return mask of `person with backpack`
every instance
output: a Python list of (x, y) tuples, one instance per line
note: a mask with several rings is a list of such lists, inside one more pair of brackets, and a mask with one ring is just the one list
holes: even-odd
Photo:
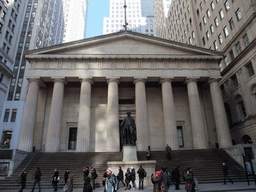
[(110, 168), (109, 168), (106, 170), (107, 174), (105, 185), (106, 192), (115, 192), (116, 190), (116, 177), (113, 173), (112, 169)]
[(147, 173), (146, 172), (142, 167), (141, 165), (137, 172), (139, 176), (139, 190), (142, 189), (143, 190), (144, 177), (146, 177)]
[(131, 187), (130, 180), (131, 182), (132, 176), (132, 175), (130, 171), (130, 168), (127, 168), (127, 172), (125, 174), (125, 190), (128, 189), (132, 188)]
[(175, 184), (175, 189), (177, 190), (181, 189), (179, 188), (180, 180), (180, 166), (177, 166), (172, 172), (172, 177)]

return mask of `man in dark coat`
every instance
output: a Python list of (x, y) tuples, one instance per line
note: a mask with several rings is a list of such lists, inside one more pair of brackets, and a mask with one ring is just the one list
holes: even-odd
[(233, 181), (229, 178), (228, 173), (228, 166), (224, 163), (223, 162), (222, 168), (224, 183), (225, 185), (226, 183), (226, 179), (230, 180), (230, 181), (233, 185)]
[(83, 169), (83, 177), (88, 177), (89, 175), (89, 167), (85, 167), (87, 168)]
[(26, 170), (24, 170), (20, 176), (21, 187), (19, 191), (19, 192), (23, 192), (23, 189), (25, 189), (26, 183)]
[(54, 172), (52, 182), (54, 189), (54, 191), (57, 191), (57, 185), (59, 181), (59, 173), (57, 169), (55, 169)]
[(162, 184), (163, 186), (162, 187), (162, 191), (164, 191), (168, 192), (168, 176), (167, 169), (165, 166), (161, 168), (162, 175), (161, 173)]
[(98, 175), (95, 168), (93, 167), (91, 167), (91, 177), (92, 187), (94, 191), (95, 189), (95, 181), (98, 176)]
[(141, 165), (137, 172), (139, 176), (139, 190), (142, 189), (143, 190), (144, 177), (146, 177), (146, 172), (142, 167)]
[(84, 185), (83, 192), (92, 192), (92, 187), (90, 183), (90, 177), (86, 176), (85, 178), (84, 176)]
[(119, 172), (117, 176), (117, 184), (116, 189), (119, 189), (119, 184), (121, 180), (122, 183), (124, 187), (125, 185), (125, 184), (123, 180), (124, 178), (123, 173), (123, 171), (120, 165), (119, 167)]
[(70, 173), (68, 169), (66, 169), (66, 171), (64, 175), (64, 181), (66, 185), (68, 179), (69, 173)]
[(41, 192), (41, 187), (40, 182), (42, 174), (39, 167), (38, 166), (35, 172), (35, 178), (33, 186), (32, 191), (33, 192), (36, 184), (37, 182), (39, 187), (39, 192)]
[(175, 189), (177, 190), (181, 189), (179, 188), (180, 180), (180, 166), (177, 166), (172, 172), (173, 179), (175, 183)]

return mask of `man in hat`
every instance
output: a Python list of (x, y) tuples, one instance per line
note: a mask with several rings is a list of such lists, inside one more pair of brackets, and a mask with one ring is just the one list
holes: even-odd
[(114, 174), (113, 173), (112, 169), (110, 168), (109, 168), (106, 170), (107, 174), (105, 185), (106, 192), (114, 192), (117, 190), (115, 189), (116, 183), (116, 178)]
[(136, 127), (134, 118), (130, 115), (131, 113), (129, 110), (127, 113), (127, 117), (123, 120), (120, 126), (123, 127), (122, 133), (123, 135), (124, 140), (124, 144), (135, 144), (137, 139), (136, 138)]

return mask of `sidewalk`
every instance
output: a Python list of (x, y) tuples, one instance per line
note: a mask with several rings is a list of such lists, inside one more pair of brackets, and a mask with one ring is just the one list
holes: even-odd
[[(251, 181), (249, 186), (247, 182), (238, 182), (233, 184), (229, 183), (225, 184), (227, 185), (223, 185), (223, 183), (204, 184), (200, 184), (198, 187), (200, 188), (196, 191), (205, 192), (224, 192), (228, 191), (231, 192), (236, 191), (245, 192), (252, 191), (256, 192), (256, 190), (255, 183)], [(175, 186), (170, 186), (170, 188), (168, 192), (186, 192), (184, 184), (182, 185), (180, 185), (181, 190), (175, 190)], [(122, 188), (121, 188), (117, 191), (120, 192), (126, 192), (130, 191), (131, 192), (142, 192), (142, 191), (137, 189), (133, 190), (125, 190)], [(153, 187), (147, 187), (145, 188), (144, 188), (143, 192), (153, 192)], [(16, 192), (19, 190), (1, 190), (0, 188), (0, 192)], [(49, 189), (43, 189), (40, 191), (45, 192), (52, 192), (53, 190), (53, 188)], [(81, 188), (76, 188), (72, 191), (75, 192), (81, 192), (84, 190)], [(103, 187), (99, 188), (98, 188), (93, 192), (103, 192)], [(24, 192), (31, 192), (31, 189), (25, 189)], [(60, 192), (64, 191), (63, 190), (61, 187), (57, 190)], [(38, 186), (35, 191), (34, 189), (34, 192), (37, 192), (38, 190)]]

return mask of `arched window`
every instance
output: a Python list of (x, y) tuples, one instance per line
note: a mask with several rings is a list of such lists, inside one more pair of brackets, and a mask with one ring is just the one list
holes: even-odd
[(238, 110), (240, 117), (241, 120), (244, 120), (247, 114), (246, 115), (246, 111), (244, 103), (241, 95), (237, 95), (235, 98), (235, 101), (237, 105)]

